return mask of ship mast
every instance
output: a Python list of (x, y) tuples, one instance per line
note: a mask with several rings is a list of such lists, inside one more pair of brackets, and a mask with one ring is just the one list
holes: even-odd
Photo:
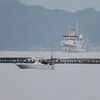
[(68, 35), (70, 35), (70, 23), (68, 26)]
[(77, 19), (76, 26), (76, 34), (77, 36), (79, 31), (78, 28), (78, 21)]

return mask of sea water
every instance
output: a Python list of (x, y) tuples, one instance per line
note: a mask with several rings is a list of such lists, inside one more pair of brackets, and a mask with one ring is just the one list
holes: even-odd
[[(100, 100), (100, 65), (98, 64), (71, 64), (59, 65), (55, 65), (55, 69), (53, 70), (48, 70), (30, 69), (20, 69), (16, 66), (13, 64), (0, 64), (0, 100)], [(12, 53), (6, 52), (7, 53), (1, 52), (0, 55), (3, 56), (19, 56), (21, 55), (26, 56), (34, 54), (32, 52), (32, 54), (28, 52), (28, 53), (22, 53), (17, 52)]]

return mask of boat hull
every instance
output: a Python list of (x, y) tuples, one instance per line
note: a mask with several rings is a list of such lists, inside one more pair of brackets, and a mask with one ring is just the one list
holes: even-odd
[(24, 63), (22, 64), (16, 64), (16, 66), (17, 66), (21, 69), (48, 69), (53, 70), (54, 68), (54, 66), (52, 65), (47, 65), (41, 64), (37, 64), (31, 63), (33, 64), (26, 63), (28, 64)]

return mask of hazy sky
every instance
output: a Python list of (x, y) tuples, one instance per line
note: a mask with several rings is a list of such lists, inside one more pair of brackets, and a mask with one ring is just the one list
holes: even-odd
[(100, 0), (19, 0), (21, 1), (28, 5), (41, 5), (47, 8), (59, 8), (64, 9), (70, 11), (76, 11), (76, 10), (85, 8), (89, 7), (93, 7), (98, 10), (100, 11)]

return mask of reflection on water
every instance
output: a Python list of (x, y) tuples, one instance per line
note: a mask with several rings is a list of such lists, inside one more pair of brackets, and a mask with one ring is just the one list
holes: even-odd
[(100, 65), (92, 65), (94, 64), (88, 65), (82, 65), (78, 64), (74, 65), (74, 64), (59, 65), (55, 65), (55, 70), (41, 70), (33, 69), (21, 70), (16, 66), (13, 64), (0, 64), (0, 100), (91, 100), (100, 99)]

